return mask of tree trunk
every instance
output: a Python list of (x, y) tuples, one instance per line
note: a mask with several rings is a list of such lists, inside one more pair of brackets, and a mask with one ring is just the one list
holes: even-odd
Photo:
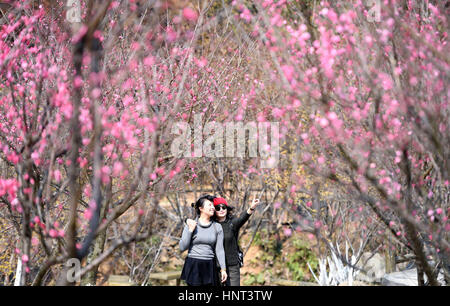
[[(93, 249), (87, 257), (86, 265), (88, 265), (100, 255), (104, 252), (105, 245), (107, 234), (107, 230), (104, 230), (93, 242)], [(81, 286), (95, 286), (97, 281), (98, 268), (99, 266), (97, 265), (83, 276), (81, 282)], [(112, 187), (111, 183), (107, 186), (106, 195), (106, 199), (108, 199), (102, 207), (101, 207), (99, 220), (103, 220), (105, 218), (110, 206), (110, 202), (112, 195)]]
[(385, 265), (386, 273), (390, 273), (395, 272), (396, 269), (395, 264), (395, 255), (389, 246), (385, 253)]
[(15, 277), (14, 286), (21, 286), (22, 274), (22, 262), (19, 256), (17, 264)]
[[(104, 231), (104, 232), (100, 234), (94, 242), (93, 251), (88, 254), (86, 266), (87, 265), (88, 265), (96, 258), (102, 253), (103, 253), (106, 239), (106, 231)], [(98, 265), (90, 271), (86, 273), (83, 277), (81, 281), (81, 285), (84, 286), (94, 286), (96, 285), (98, 269)]]
[(23, 264), (21, 255), (22, 256), (26, 255), (30, 260), (31, 238), (31, 234), (32, 236), (31, 230), (29, 226), (30, 220), (30, 214), (28, 208), (24, 206), (24, 210), (22, 224), (23, 229), (22, 230), (22, 252), (20, 256), (19, 254), (18, 260), (18, 264), (16, 272), (16, 276), (15, 285), (18, 286), (25, 286), (27, 281), (27, 275), (26, 271), (27, 263)]
[(418, 286), (423, 286), (425, 285), (424, 274), (421, 262), (416, 258), (415, 262), (417, 269), (417, 274)]
[(434, 275), (428, 263), (424, 249), (423, 243), (418, 236), (418, 233), (414, 227), (410, 222), (406, 221), (405, 224), (405, 228), (408, 236), (408, 240), (410, 241), (414, 251), (416, 257), (415, 262), (416, 262), (418, 277), (418, 282), (419, 286), (424, 286), (424, 274), (427, 276), (428, 282), (431, 286), (439, 286), (437, 279)]

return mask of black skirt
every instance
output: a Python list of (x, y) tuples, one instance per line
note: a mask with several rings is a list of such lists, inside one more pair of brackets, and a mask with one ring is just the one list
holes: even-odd
[(214, 259), (205, 260), (188, 257), (186, 257), (181, 276), (181, 279), (186, 281), (187, 284), (191, 286), (218, 286), (218, 271)]

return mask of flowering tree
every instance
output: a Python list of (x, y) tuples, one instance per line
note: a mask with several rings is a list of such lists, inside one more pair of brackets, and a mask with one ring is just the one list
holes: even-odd
[[(449, 280), (449, 154), (448, 81), (449, 73), (448, 26), (448, 6), (445, 1), (354, 1), (245, 1), (136, 1), (40, 1), (3, 1), (0, 34), (0, 156), (2, 160), (0, 178), (0, 211), (9, 239), (17, 242), (10, 258), (17, 258), (16, 283), (41, 285), (49, 271), (56, 272), (59, 284), (75, 283), (76, 277), (68, 279), (72, 267), (63, 264), (73, 258), (83, 264), (73, 276), (83, 277), (82, 284), (95, 284), (97, 267), (120, 247), (157, 235), (154, 225), (160, 201), (170, 191), (181, 190), (202, 175), (208, 175), (218, 193), (225, 195), (226, 182), (240, 190), (230, 196), (237, 202), (240, 194), (245, 195), (252, 182), (245, 179), (254, 173), (267, 178), (266, 185), (277, 184), (275, 200), (281, 190), (285, 208), (297, 204), (299, 196), (309, 195), (311, 205), (319, 205), (321, 195), (332, 190), (341, 198), (355, 202), (367, 216), (375, 216), (390, 234), (414, 254), (420, 283), (437, 284), (436, 273), (441, 267)], [(279, 122), (282, 153), (276, 169), (259, 169), (254, 161), (220, 158), (196, 160), (185, 154), (173, 155), (171, 134), (176, 120), (192, 124), (199, 113), (203, 116), (202, 127), (208, 121), (234, 121)], [(329, 236), (326, 221), (318, 218), (312, 231), (318, 236)], [(263, 149), (275, 150), (274, 143), (266, 143)]]
[[(253, 7), (242, 1), (233, 1), (243, 21), (253, 28), (253, 36), (258, 38), (272, 58), (264, 64), (272, 71), (271, 81), (279, 84), (279, 89), (286, 93), (287, 99), (274, 106), (272, 116), (280, 119), (286, 130), (302, 138), (301, 161), (313, 174), (333, 183), (352, 198), (371, 208), (386, 228), (414, 254), (418, 271), (419, 284), (423, 284), (425, 273), (429, 284), (437, 285), (436, 272), (441, 267), (449, 277), (449, 208), (448, 195), (449, 175), (448, 100), (449, 53), (447, 40), (448, 30), (448, 4), (444, 1), (377, 1), (375, 7), (370, 7), (363, 1), (309, 1), (295, 2), (266, 0), (256, 2)], [(304, 188), (304, 182), (300, 176), (291, 181), (294, 190)], [(296, 120), (294, 113), (307, 110), (307, 120)]]
[[(204, 7), (193, 8), (163, 1), (143, 3), (131, 1), (79, 1), (80, 22), (71, 24), (64, 19), (67, 1), (17, 1), (9, 5), (1, 28), (0, 81), (1, 156), (4, 169), (0, 182), (1, 210), (14, 227), (17, 244), (15, 250), (19, 258), (16, 274), (16, 284), (41, 284), (44, 277), (53, 266), (64, 264), (70, 259), (77, 259), (86, 263), (68, 279), (71, 266), (64, 266), (58, 278), (59, 284), (73, 283), (78, 277), (84, 277), (83, 284), (94, 284), (97, 266), (119, 247), (151, 237), (159, 201), (167, 190), (174, 187), (171, 182), (185, 167), (184, 161), (176, 156), (171, 156), (169, 148), (172, 122), (185, 116), (185, 109), (198, 107), (197, 96), (202, 96), (205, 89), (213, 87), (202, 77), (209, 74), (205, 67), (206, 60), (195, 55), (195, 47), (200, 36), (212, 23), (203, 18)], [(106, 244), (108, 233), (121, 217), (128, 225), (119, 227), (120, 234)], [(29, 278), (31, 268), (40, 266), (33, 278)], [(187, 82), (188, 78), (199, 79), (199, 83)]]

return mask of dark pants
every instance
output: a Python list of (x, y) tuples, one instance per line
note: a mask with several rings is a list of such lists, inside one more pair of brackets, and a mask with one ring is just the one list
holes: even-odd
[(227, 275), (226, 286), (240, 286), (240, 268), (239, 264), (237, 265), (227, 266)]

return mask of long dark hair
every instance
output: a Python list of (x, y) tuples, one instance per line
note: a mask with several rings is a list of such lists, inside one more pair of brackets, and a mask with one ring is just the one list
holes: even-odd
[[(234, 208), (233, 207), (228, 205), (226, 209), (227, 209), (227, 212), (225, 220), (230, 219), (233, 217), (233, 212)], [(218, 222), (218, 219), (216, 215), (216, 211), (215, 213), (211, 218), (211, 220)]]
[[(232, 218), (234, 214), (233, 213), (232, 209), (227, 208), (227, 214), (225, 220)], [(211, 218), (211, 220), (218, 222), (218, 217), (217, 219), (216, 212)]]
[(215, 197), (211, 195), (207, 194), (209, 195), (204, 195), (199, 198), (196, 202), (191, 204), (192, 207), (195, 208), (196, 215), (199, 216), (200, 216), (200, 207), (203, 207), (205, 200), (209, 200), (209, 201), (213, 202), (213, 201)]

